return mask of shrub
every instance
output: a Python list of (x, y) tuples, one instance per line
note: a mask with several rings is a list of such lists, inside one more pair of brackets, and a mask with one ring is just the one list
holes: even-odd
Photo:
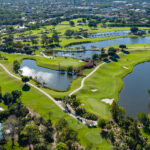
[(100, 128), (104, 128), (106, 125), (106, 121), (103, 119), (99, 119), (98, 121), (98, 125)]

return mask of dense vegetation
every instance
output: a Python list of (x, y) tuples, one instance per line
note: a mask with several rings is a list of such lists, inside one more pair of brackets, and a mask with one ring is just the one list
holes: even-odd
[(0, 123), (1, 121), (3, 127), (2, 130), (2, 137), (0, 140), (0, 147), (3, 148), (3, 144), (4, 145), (11, 140), (11, 148), (15, 147), (15, 144), (18, 143), (21, 147), (25, 147), (28, 146), (30, 150), (33, 146), (35, 150), (44, 149), (48, 149), (55, 148), (59, 150), (59, 149), (63, 149), (64, 146), (66, 149), (73, 149), (78, 148), (79, 144), (78, 145), (77, 132), (72, 129), (68, 126), (68, 124), (65, 119), (61, 119), (57, 121), (55, 125), (52, 125), (50, 118), (50, 112), (46, 115), (48, 115), (46, 120), (38, 114), (34, 112), (23, 104), (21, 100), (21, 91), (15, 90), (17, 91), (13, 91), (10, 93), (5, 93), (2, 97), (2, 94), (0, 94), (1, 103), (3, 103), (9, 108), (5, 110), (0, 112)]

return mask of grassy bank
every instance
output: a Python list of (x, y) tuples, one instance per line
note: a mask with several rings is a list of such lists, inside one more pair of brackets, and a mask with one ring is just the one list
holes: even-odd
[(63, 39), (60, 43), (61, 46), (66, 47), (72, 45), (80, 44), (87, 43), (91, 43), (96, 42), (109, 40), (114, 39), (120, 38), (133, 37), (138, 37), (135, 35), (127, 35), (125, 36), (121, 36), (107, 37), (94, 38), (90, 38), (78, 39), (73, 39), (67, 40), (69, 39)]
[[(101, 101), (101, 99), (108, 98), (114, 98), (117, 102), (119, 93), (122, 88), (123, 85), (122, 78), (133, 70), (133, 68), (136, 64), (150, 60), (150, 51), (146, 51), (142, 50), (144, 51), (131, 51), (129, 55), (120, 54), (120, 58), (118, 62), (112, 62), (108, 64), (105, 64), (92, 75), (91, 77), (86, 80), (85, 85), (83, 89), (77, 93), (77, 97), (85, 104), (84, 107), (89, 111), (95, 113), (100, 116), (106, 119), (108, 119), (111, 117), (109, 111), (109, 105)], [(97, 89), (97, 91), (93, 93), (91, 90), (93, 89)], [(123, 66), (125, 66), (129, 69), (128, 70), (123, 68)]]
[[(114, 98), (117, 102), (119, 93), (123, 85), (122, 78), (126, 75), (131, 72), (134, 66), (139, 63), (150, 60), (150, 51), (145, 50), (141, 49), (141, 51), (137, 50), (131, 51), (129, 55), (120, 54), (120, 58), (118, 62), (112, 62), (108, 64), (105, 64), (99, 69), (89, 78), (85, 81), (85, 85), (83, 89), (77, 93), (77, 97), (84, 103), (84, 107), (89, 111), (94, 113), (103, 118), (108, 119), (112, 118), (109, 112), (109, 105), (105, 104), (106, 103), (101, 102), (101, 99), (106, 98)], [(47, 117), (47, 114), (50, 110), (52, 122), (55, 123), (57, 119), (62, 118), (66, 118), (70, 126), (71, 127), (78, 131), (80, 143), (85, 146), (93, 145), (93, 149), (97, 149), (104, 150), (111, 149), (111, 145), (104, 139), (100, 136), (100, 132), (98, 128), (89, 128), (72, 118), (65, 113), (60, 110), (53, 102), (33, 88), (31, 87), (30, 92), (23, 92), (22, 99), (25, 105), (29, 107), (44, 117)], [(3, 93), (17, 89), (21, 91), (23, 83), (11, 77), (5, 72), (0, 68), (0, 86), (2, 86), (2, 91)], [(58, 92), (47, 89), (43, 89), (54, 96), (61, 96), (68, 95), (69, 92), (79, 87), (81, 82), (82, 78), (79, 78), (73, 82), (69, 91), (65, 92)], [(18, 54), (12, 55), (4, 54), (8, 59), (8, 61), (0, 61), (2, 63), (12, 72), (12, 62), (16, 59), (21, 60), (24, 55), (20, 56)], [(92, 70), (85, 70), (85, 74), (89, 73)], [(97, 92), (92, 92), (91, 89), (97, 89)], [(124, 65), (129, 68), (128, 70), (123, 68)], [(141, 44), (136, 47), (140, 50), (139, 46), (144, 46)], [(130, 45), (129, 48), (130, 51)]]
[[(22, 98), (23, 103), (30, 108), (44, 117), (48, 117), (48, 112), (51, 112), (51, 119), (53, 124), (55, 123), (57, 119), (61, 118), (65, 118), (68, 122), (70, 127), (71, 127), (77, 131), (78, 131), (79, 136), (78, 137), (81, 144), (86, 147), (89, 145), (93, 145), (93, 149), (97, 150), (95, 149), (97, 148), (101, 150), (110, 149), (111, 149), (111, 145), (104, 139), (100, 136), (100, 130), (97, 128), (89, 128), (84, 125), (71, 117), (58, 108), (54, 103), (41, 93), (35, 89), (31, 87), (30, 91), (27, 92), (23, 91)], [(9, 91), (16, 90), (22, 90), (23, 83), (21, 81), (17, 80), (10, 76), (1, 68), (0, 69), (0, 85), (2, 88), (2, 93), (11, 92)], [(6, 65), (8, 69), (10, 66), (8, 67), (9, 63), (5, 63), (5, 67)]]
[(2, 53), (2, 56), (6, 56), (4, 57), (8, 58), (8, 61), (1, 61), (4, 63), (8, 63), (10, 64), (9, 69), (12, 69), (12, 65), (14, 60), (18, 60), (21, 63), (23, 59), (31, 59), (36, 60), (37, 65), (43, 67), (55, 70), (58, 70), (59, 69), (59, 65), (66, 70), (67, 70), (67, 67), (71, 66), (75, 68), (76, 67), (77, 67), (81, 66), (85, 64), (85, 62), (81, 62), (80, 60), (72, 58), (56, 57), (55, 59), (51, 59), (40, 56), (29, 55), (17, 54), (12, 54)]

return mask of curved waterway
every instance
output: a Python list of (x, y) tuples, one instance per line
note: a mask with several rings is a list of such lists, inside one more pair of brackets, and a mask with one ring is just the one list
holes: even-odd
[(139, 64), (138, 65), (134, 67), (133, 72), (129, 74), (125, 77), (123, 79), (124, 85), (122, 91), (120, 92), (118, 104), (123, 107), (124, 107), (128, 116), (133, 116), (131, 117), (136, 118), (136, 114), (139, 112), (146, 112), (146, 114), (150, 113), (150, 93), (148, 93), (148, 91), (150, 88), (150, 62), (147, 62)]
[(120, 38), (114, 39), (103, 41), (96, 42), (92, 43), (86, 43), (75, 45), (69, 46), (69, 48), (77, 48), (82, 47), (80, 48), (85, 47), (87, 49), (92, 49), (92, 47), (101, 48), (103, 48), (113, 45), (129, 44), (139, 44), (150, 43), (150, 38), (148, 37), (143, 37), (131, 38), (127, 37), (129, 38)]
[(65, 73), (64, 71), (64, 74), (61, 74), (60, 71), (56, 71), (56, 70), (49, 69), (42, 67), (40, 67), (36, 65), (36, 61), (28, 59), (24, 59), (21, 64), (20, 68), (22, 71), (22, 75), (24, 76), (28, 76), (33, 78), (38, 81), (42, 84), (45, 83), (44, 86), (51, 88), (55, 90), (65, 91), (66, 90), (69, 88), (71, 83), (76, 77), (75, 75), (71, 76), (68, 76), (66, 71)]
[(91, 34), (87, 37), (92, 38), (105, 37), (111, 37), (114, 36), (112, 37), (116, 36), (120, 36), (127, 35), (131, 32), (127, 30), (128, 31), (124, 30), (125, 31), (121, 30), (123, 31), (118, 31), (104, 32), (99, 33)]
[(101, 54), (101, 52), (97, 50), (98, 51), (88, 50), (86, 51), (66, 51), (68, 52), (62, 51), (55, 51), (53, 52), (53, 56), (57, 56), (70, 57), (77, 59), (83, 59), (90, 58), (91, 59), (94, 54), (99, 54), (97, 55)]

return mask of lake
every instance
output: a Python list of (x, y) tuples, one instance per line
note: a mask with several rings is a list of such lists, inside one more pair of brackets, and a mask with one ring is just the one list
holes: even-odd
[(97, 50), (98, 51), (93, 50), (95, 51), (91, 50), (86, 50), (88, 51), (65, 51), (67, 52), (63, 51), (56, 51), (58, 52), (54, 51), (53, 54), (53, 56), (57, 56), (70, 57), (78, 59), (83, 59), (90, 58), (91, 59), (94, 54), (99, 54), (97, 55), (101, 54), (101, 52)]
[(31, 77), (30, 76), (35, 79), (41, 83), (45, 83), (45, 86), (55, 90), (64, 91), (65, 91), (69, 88), (71, 83), (76, 77), (75, 75), (70, 76), (70, 74), (68, 77), (67, 72), (64, 72), (64, 74), (61, 74), (60, 71), (56, 71), (56, 70), (49, 69), (42, 67), (40, 67), (36, 65), (36, 61), (35, 60), (25, 59), (24, 59), (21, 64), (20, 69), (22, 70), (22, 74), (23, 76), (27, 76)]
[(96, 38), (103, 37), (107, 37), (120, 36), (127, 35), (131, 32), (128, 30), (127, 31), (125, 30), (123, 31), (115, 31), (107, 32), (103, 32), (99, 33), (91, 34), (87, 37), (92, 38)]
[(92, 43), (86, 43), (75, 45), (69, 46), (69, 48), (75, 48), (84, 47), (89, 50), (90, 49), (94, 46), (94, 47), (99, 48), (103, 48), (113, 45), (129, 44), (139, 44), (146, 43), (150, 43), (150, 38), (148, 37), (143, 37), (131, 38), (127, 37), (129, 38), (120, 38), (114, 39), (103, 41), (96, 42)]
[(150, 62), (144, 62), (146, 63), (142, 63), (134, 67), (133, 72), (129, 74), (125, 77), (123, 79), (124, 85), (122, 90), (119, 95), (119, 99), (118, 103), (120, 107), (121, 106), (125, 108), (126, 112), (126, 114), (135, 118), (136, 118), (136, 114), (139, 112), (146, 112), (147, 114), (150, 113), (150, 95), (148, 92), (148, 91), (150, 88)]

